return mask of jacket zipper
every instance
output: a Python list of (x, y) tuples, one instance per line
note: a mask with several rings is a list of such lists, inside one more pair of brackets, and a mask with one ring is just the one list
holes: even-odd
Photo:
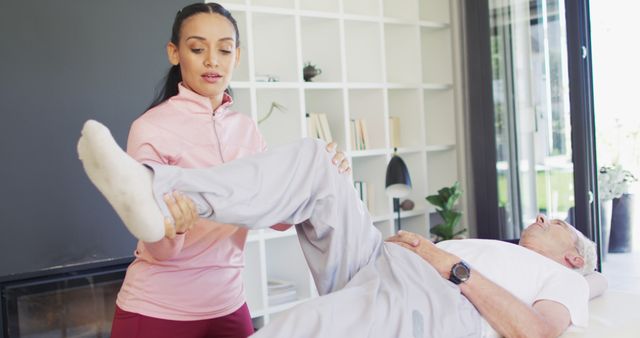
[(215, 111), (212, 115), (213, 127), (213, 131), (217, 141), (219, 154), (220, 159), (222, 163), (225, 163), (222, 153), (222, 151), (219, 137), (217, 131), (216, 126)]

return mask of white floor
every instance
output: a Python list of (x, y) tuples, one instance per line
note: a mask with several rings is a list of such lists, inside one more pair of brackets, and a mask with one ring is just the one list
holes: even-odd
[(629, 253), (608, 253), (606, 258), (603, 262), (602, 267), (602, 271), (607, 278), (609, 283), (609, 290), (623, 291), (638, 294), (640, 294), (640, 250), (635, 249), (635, 252)]

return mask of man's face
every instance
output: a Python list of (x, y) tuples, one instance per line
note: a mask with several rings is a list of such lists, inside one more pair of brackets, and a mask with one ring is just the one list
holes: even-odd
[(577, 236), (575, 228), (569, 224), (561, 220), (557, 219), (548, 220), (545, 215), (538, 215), (535, 222), (531, 224), (522, 232), (519, 244), (525, 247), (541, 254), (566, 266), (572, 267), (566, 260), (568, 254), (578, 254), (575, 245), (577, 240)]

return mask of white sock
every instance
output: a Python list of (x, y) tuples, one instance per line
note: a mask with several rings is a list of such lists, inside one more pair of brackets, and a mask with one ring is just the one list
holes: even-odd
[(152, 172), (125, 153), (114, 140), (108, 128), (96, 121), (88, 120), (83, 127), (77, 147), (79, 157), (83, 164), (84, 169), (91, 181), (106, 198), (122, 220), (130, 232), (137, 238), (146, 242), (154, 242), (164, 238), (164, 217), (154, 199), (152, 187)]

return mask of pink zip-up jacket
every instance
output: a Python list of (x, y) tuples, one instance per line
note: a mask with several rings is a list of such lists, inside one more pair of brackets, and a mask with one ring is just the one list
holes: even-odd
[[(123, 310), (157, 318), (173, 320), (197, 320), (221, 317), (234, 312), (245, 303), (242, 275), (244, 260), (243, 252), (248, 231), (231, 225), (220, 224), (200, 219), (191, 230), (172, 239), (165, 238), (155, 243), (139, 242), (135, 253), (136, 258), (127, 271), (125, 279), (117, 298), (117, 305)], [(222, 105), (214, 110), (209, 99), (190, 90), (179, 84), (179, 94), (151, 109), (133, 122), (128, 139), (127, 152), (138, 161), (168, 164), (188, 168), (210, 167), (266, 150), (266, 144), (255, 123), (249, 116), (228, 109), (232, 103), (231, 97), (225, 94)]]

